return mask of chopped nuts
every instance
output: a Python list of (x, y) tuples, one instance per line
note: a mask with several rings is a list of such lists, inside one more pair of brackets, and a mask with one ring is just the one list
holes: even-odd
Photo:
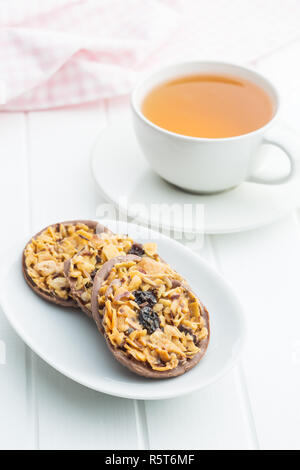
[(145, 243), (143, 246), (145, 252), (147, 256), (153, 257), (157, 252), (157, 244), (155, 243)]
[[(200, 302), (182, 281), (179, 275), (166, 264), (148, 257), (144, 257), (139, 261), (116, 264), (99, 290), (99, 312), (106, 335), (114, 347), (121, 347), (125, 354), (143, 363), (147, 363), (153, 370), (164, 371), (176, 368), (180, 362), (191, 358), (200, 350), (199, 345), (201, 341), (207, 338), (208, 333), (203, 316), (201, 315), (202, 309)], [(105, 308), (103, 308), (103, 295), (106, 295)], [(176, 288), (169, 288), (176, 284)], [(126, 291), (126, 296), (121, 293)]]
[[(103, 255), (105, 256), (106, 260), (116, 257), (119, 255), (120, 255), (120, 252), (116, 246), (112, 245), (104, 245), (102, 251)], [(122, 253), (122, 251), (121, 254), (126, 254), (124, 252)]]
[(94, 228), (90, 228), (85, 224), (79, 222), (74, 224), (58, 224), (52, 227), (50, 226), (30, 241), (25, 248), (24, 252), (25, 264), (27, 269), (27, 273), (38, 288), (49, 294), (65, 300), (70, 299), (70, 290), (68, 281), (64, 277), (63, 269), (65, 260), (69, 259), (80, 250), (86, 246), (88, 240), (94, 236)]
[[(131, 249), (134, 244), (133, 240), (126, 236), (104, 233), (92, 236), (82, 251), (74, 255), (71, 261), (68, 277), (71, 283), (72, 295), (80, 301), (86, 308), (90, 310), (90, 304), (88, 307), (86, 303), (90, 303), (92, 288), (92, 283), (94, 275), (102, 266), (108, 260), (118, 256), (125, 256)], [(137, 290), (142, 281), (142, 272), (135, 270), (132, 274), (130, 290)], [(118, 266), (119, 271), (126, 269), (121, 262)], [(155, 259), (159, 259), (156, 250), (153, 255)], [(85, 290), (85, 295), (82, 295), (82, 290)], [(76, 278), (76, 283), (71, 281)]]

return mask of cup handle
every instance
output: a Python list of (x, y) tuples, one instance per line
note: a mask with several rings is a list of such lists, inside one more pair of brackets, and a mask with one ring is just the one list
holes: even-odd
[(261, 145), (266, 144), (273, 145), (278, 147), (284, 152), (290, 163), (290, 169), (289, 174), (273, 178), (269, 178), (264, 176), (260, 176), (252, 175), (246, 181), (262, 184), (274, 185), (286, 183), (295, 177), (300, 174), (300, 162), (299, 158), (300, 152), (300, 147), (299, 143), (292, 134), (288, 132), (285, 133), (281, 131), (276, 133), (276, 136), (264, 137)]

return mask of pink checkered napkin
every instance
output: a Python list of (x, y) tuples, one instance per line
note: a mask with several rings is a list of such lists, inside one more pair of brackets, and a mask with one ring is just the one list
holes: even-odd
[(67, 106), (128, 93), (133, 85), (137, 70), (144, 60), (164, 42), (176, 26), (177, 14), (160, 0), (58, 0), (29, 0), (21, 3), (17, 0), (2, 0), (0, 4), (0, 110), (32, 110)]

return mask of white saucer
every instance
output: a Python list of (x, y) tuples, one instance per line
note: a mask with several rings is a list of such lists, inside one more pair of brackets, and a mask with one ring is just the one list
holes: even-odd
[[(240, 304), (231, 288), (219, 274), (197, 255), (173, 240), (142, 227), (131, 224), (119, 223), (118, 228), (121, 233), (127, 233), (138, 241), (153, 240), (157, 242), (160, 255), (185, 277), (206, 306), (210, 313), (211, 337), (206, 355), (191, 371), (177, 378), (162, 380), (152, 380), (137, 376), (117, 362), (107, 348), (104, 338), (98, 331), (94, 322), (79, 310), (58, 307), (38, 297), (27, 285), (22, 275), (21, 254), (26, 241), (21, 241), (16, 250), (16, 259), (10, 259), (1, 280), (1, 305), (11, 325), (28, 346), (53, 367), (68, 377), (92, 389), (120, 397), (139, 399), (159, 399), (178, 396), (201, 388), (215, 381), (227, 372), (238, 358), (245, 336), (245, 322)], [(115, 225), (112, 221), (100, 221), (114, 231)]]
[[(268, 224), (282, 217), (300, 204), (300, 185), (297, 179), (285, 184), (273, 186), (245, 183), (229, 191), (213, 195), (197, 195), (185, 192), (166, 182), (153, 172), (144, 158), (137, 144), (131, 122), (130, 116), (110, 125), (99, 136), (92, 152), (92, 171), (95, 179), (105, 198), (116, 206), (122, 213), (126, 213), (134, 220), (148, 225), (151, 221), (151, 227), (159, 228), (163, 227), (169, 229), (174, 221), (165, 216), (150, 214), (150, 204), (186, 204), (203, 205), (204, 211), (204, 222), (203, 231), (207, 233), (226, 233), (247, 230)], [(279, 150), (273, 147), (267, 147), (263, 150), (265, 155), (262, 160), (266, 166), (271, 164), (274, 176), (282, 171), (282, 167), (286, 162), (281, 156)], [(182, 222), (177, 222), (176, 230), (195, 231), (194, 215), (187, 212), (185, 216), (185, 228)], [(146, 210), (140, 209), (143, 204)]]

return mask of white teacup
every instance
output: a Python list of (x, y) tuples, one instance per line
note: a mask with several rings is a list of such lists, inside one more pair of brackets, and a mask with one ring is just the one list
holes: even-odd
[[(169, 66), (158, 71), (140, 82), (134, 89), (131, 100), (134, 119), (134, 126), (137, 138), (143, 152), (151, 166), (161, 177), (175, 185), (189, 191), (203, 193), (212, 193), (222, 191), (236, 186), (245, 181), (266, 184), (279, 184), (284, 183), (299, 174), (299, 165), (298, 148), (293, 148), (289, 141), (281, 132), (269, 137), (267, 133), (277, 117), (279, 108), (279, 97), (273, 85), (265, 78), (259, 74), (247, 68), (228, 63), (199, 61)], [(266, 125), (252, 132), (234, 137), (222, 138), (203, 138), (186, 136), (168, 131), (156, 125), (147, 119), (141, 112), (141, 106), (146, 95), (157, 85), (174, 78), (200, 73), (221, 74), (235, 76), (252, 81), (266, 91), (273, 101), (274, 109), (274, 114), (272, 118)], [(255, 176), (254, 171), (257, 166), (257, 153), (260, 146), (267, 143), (280, 147), (285, 153), (290, 162), (290, 173), (275, 178)]]

